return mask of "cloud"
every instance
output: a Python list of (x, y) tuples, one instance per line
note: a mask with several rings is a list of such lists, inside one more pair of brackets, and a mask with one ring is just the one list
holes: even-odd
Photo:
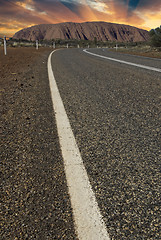
[(15, 32), (23, 28), (37, 24), (48, 23), (71, 22), (99, 21), (105, 21), (110, 22), (121, 23), (131, 25), (142, 28), (148, 29), (159, 26), (161, 22), (161, 1), (159, 0), (93, 0), (0, 0), (0, 33), (2, 34), (7, 33), (12, 36)]
[(116, 21), (114, 22), (120, 23), (124, 23), (138, 27), (146, 29), (150, 29), (159, 26), (161, 23), (161, 1), (159, 0), (108, 0), (90, 0), (98, 3), (103, 2), (106, 15), (111, 14), (111, 22)]
[(67, 21), (71, 21), (71, 18), (72, 20), (80, 22), (81, 20), (77, 15), (59, 1), (53, 1), (55, 2), (47, 1), (1, 1), (0, 4), (0, 21), (3, 26), (3, 28), (1, 24), (0, 29), (0, 34), (7, 33), (8, 31), (8, 35), (12, 36), (15, 32), (23, 28), (37, 24), (50, 23), (57, 23)]

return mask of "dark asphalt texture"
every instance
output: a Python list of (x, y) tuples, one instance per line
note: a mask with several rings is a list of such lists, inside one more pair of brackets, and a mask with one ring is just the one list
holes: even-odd
[[(94, 51), (91, 50), (93, 49), (87, 49), (87, 51), (95, 53), (99, 55), (101, 55), (112, 58), (115, 58), (119, 60), (128, 61), (137, 64), (139, 64), (151, 67), (160, 68), (161, 70), (161, 59), (157, 58), (152, 58), (140, 56), (132, 55), (128, 54), (124, 54), (114, 51), (115, 50), (111, 51), (111, 50), (107, 48), (101, 48), (103, 49), (98, 48), (100, 49), (94, 49)], [(123, 65), (123, 68), (126, 68), (126, 65)]]
[[(161, 239), (161, 144), (160, 138), (161, 122), (161, 74), (153, 71), (138, 68), (102, 59), (86, 54), (80, 49), (67, 49), (55, 52), (52, 58), (52, 64), (54, 73), (60, 93), (82, 156), (89, 178), (108, 230), (111, 237), (116, 240), (157, 240)], [(116, 53), (109, 53), (100, 49), (91, 50), (96, 53), (101, 53), (128, 61), (135, 61), (140, 64), (147, 63), (151, 66), (155, 67), (159, 67), (161, 60), (143, 59), (138, 57), (122, 56)]]
[[(18, 60), (19, 54), (14, 60), (18, 62), (13, 69), (15, 75), (9, 74), (8, 83), (2, 86), (2, 106), (1, 110), (2, 130), (1, 134), (3, 141), (1, 147), (1, 164), (0, 181), (1, 185), (0, 212), (1, 216), (0, 227), (0, 240), (19, 240), (36, 239), (40, 240), (67, 239), (77, 239), (75, 234), (71, 207), (64, 170), (63, 161), (60, 150), (53, 108), (51, 100), (47, 69), (47, 61), (50, 50), (41, 54), (33, 62), (32, 56), (39, 53), (29, 54), (29, 61), (26, 55), (27, 49), (24, 52), (24, 62), (23, 69)], [(13, 53), (8, 50), (8, 58), (13, 58)], [(8, 65), (9, 73), (12, 66)], [(22, 49), (16, 49), (21, 53)]]

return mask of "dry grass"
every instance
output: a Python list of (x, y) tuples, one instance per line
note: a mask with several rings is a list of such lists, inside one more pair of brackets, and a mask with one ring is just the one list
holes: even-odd
[[(129, 48), (122, 47), (118, 48), (118, 50), (116, 51), (123, 53), (135, 55), (149, 57), (153, 58), (157, 58), (161, 59), (161, 50), (159, 49), (152, 48), (149, 46), (137, 46), (135, 47), (127, 47)], [(115, 51), (117, 50), (113, 50), (111, 51)]]

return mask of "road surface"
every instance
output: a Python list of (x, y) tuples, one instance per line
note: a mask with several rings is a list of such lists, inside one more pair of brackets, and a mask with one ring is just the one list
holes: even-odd
[[(117, 240), (132, 240), (136, 239), (159, 240), (161, 235), (160, 201), (161, 197), (160, 141), (161, 119), (160, 113), (161, 105), (161, 73), (154, 70), (150, 70), (117, 62), (91, 55), (81, 49), (67, 49), (56, 51), (52, 56), (52, 67), (59, 91), (68, 117), (91, 185), (108, 232), (111, 238)], [(161, 60), (119, 54), (119, 53), (111, 52), (106, 49), (88, 49), (89, 52), (123, 61), (147, 66), (151, 68), (161, 69)]]

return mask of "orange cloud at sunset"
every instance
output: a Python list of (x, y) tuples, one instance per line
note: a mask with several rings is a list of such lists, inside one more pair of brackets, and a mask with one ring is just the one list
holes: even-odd
[(149, 29), (158, 27), (161, 23), (161, 0), (138, 0), (134, 1), (126, 0), (71, 0), (18, 0), (0, 0), (0, 35), (14, 36), (13, 34), (23, 28), (29, 27), (33, 25), (50, 23), (71, 22), (101, 21), (111, 22), (130, 25), (145, 29)]

